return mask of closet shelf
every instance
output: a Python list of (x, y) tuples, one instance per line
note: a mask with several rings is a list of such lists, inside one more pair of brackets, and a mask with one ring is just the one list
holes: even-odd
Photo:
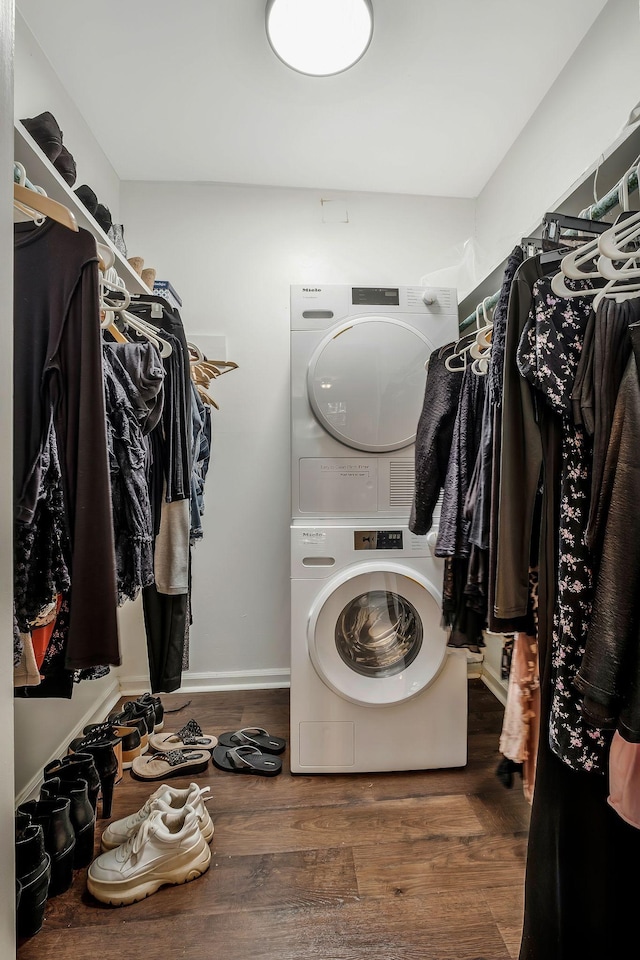
[(113, 250), (115, 258), (114, 266), (130, 293), (148, 294), (152, 292), (130, 265), (122, 254), (115, 247), (104, 231), (80, 201), (72, 189), (63, 179), (22, 124), (17, 120), (14, 125), (14, 159), (23, 164), (29, 179), (44, 189), (48, 196), (68, 207), (74, 214), (79, 226), (88, 230), (101, 243)]

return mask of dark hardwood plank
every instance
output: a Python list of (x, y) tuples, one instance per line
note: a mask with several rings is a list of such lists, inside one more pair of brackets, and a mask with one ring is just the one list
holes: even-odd
[(486, 891), (496, 885), (522, 885), (526, 840), (505, 837), (463, 836), (411, 842), (384, 842), (377, 846), (359, 846), (352, 848), (359, 892), (366, 897), (423, 897), (436, 892), (463, 890)]
[[(38, 950), (32, 954), (43, 960), (58, 960), (61, 956), (80, 960), (93, 960), (107, 949), (111, 955), (120, 943), (118, 953), (130, 960), (147, 960), (150, 956), (216, 958), (229, 960), (349, 960), (455, 960), (510, 960), (510, 955), (482, 899), (435, 894), (427, 900), (364, 901), (332, 907), (250, 911), (241, 915), (228, 912), (215, 917), (186, 915), (171, 918), (170, 922), (160, 923), (157, 918), (129, 920), (123, 909), (118, 911), (119, 928), (108, 931), (101, 927), (82, 928), (75, 925), (66, 930), (42, 931), (38, 936)], [(176, 892), (168, 888), (154, 897), (170, 899)]]

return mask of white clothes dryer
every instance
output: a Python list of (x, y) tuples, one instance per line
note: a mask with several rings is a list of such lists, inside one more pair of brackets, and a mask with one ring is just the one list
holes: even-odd
[(291, 623), (290, 760), (293, 773), (336, 773), (411, 770), (465, 766), (467, 760), (467, 709), (468, 687), (466, 651), (449, 648), (441, 622), (442, 561), (433, 556), (434, 532), (425, 537), (412, 534), (406, 525), (378, 520), (361, 523), (338, 521), (315, 526), (291, 524)]
[(409, 517), (415, 484), (414, 441), (424, 396), (427, 363), (432, 350), (458, 337), (458, 317), (456, 291), (450, 288), (396, 287), (356, 287), (344, 285), (291, 286), (291, 362), (292, 518)]

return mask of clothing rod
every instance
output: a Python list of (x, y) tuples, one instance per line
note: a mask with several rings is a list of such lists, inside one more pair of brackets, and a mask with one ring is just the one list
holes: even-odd
[[(638, 166), (634, 166), (628, 170), (613, 188), (598, 201), (581, 211), (578, 216), (588, 219), (599, 220), (619, 203), (624, 189), (629, 193), (635, 189), (639, 188)], [(497, 292), (484, 300), (485, 309), (490, 309), (496, 305), (500, 295), (500, 291)], [(459, 330), (462, 331), (476, 321), (476, 310), (459, 324)]]

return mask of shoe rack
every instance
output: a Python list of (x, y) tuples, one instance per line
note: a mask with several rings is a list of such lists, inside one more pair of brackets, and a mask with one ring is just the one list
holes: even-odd
[(113, 250), (115, 258), (114, 266), (130, 293), (152, 294), (150, 289), (117, 249), (97, 222), (76, 196), (73, 190), (63, 179), (25, 128), (18, 120), (14, 122), (14, 159), (24, 165), (27, 176), (32, 183), (42, 187), (50, 198), (63, 204), (73, 212), (79, 226), (86, 229), (95, 236), (98, 241)]

